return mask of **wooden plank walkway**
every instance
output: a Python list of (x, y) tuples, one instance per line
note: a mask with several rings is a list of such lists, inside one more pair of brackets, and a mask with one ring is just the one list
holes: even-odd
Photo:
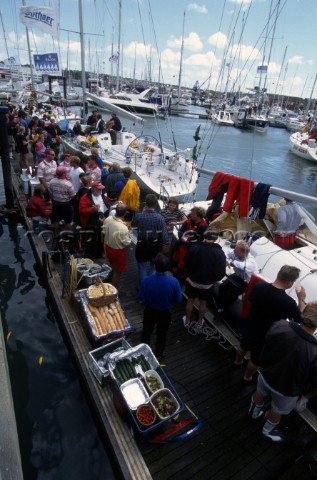
[[(249, 422), (246, 415), (253, 387), (240, 384), (241, 371), (232, 369), (234, 350), (229, 343), (216, 340), (207, 341), (203, 335), (191, 335), (184, 329), (181, 319), (185, 308), (184, 304), (173, 308), (173, 321), (168, 333), (167, 352), (164, 362), (164, 369), (184, 402), (189, 406), (203, 423), (203, 427), (184, 441), (170, 444), (155, 444), (133, 438), (130, 427), (119, 416), (114, 407), (110, 387), (101, 388), (88, 369), (88, 351), (92, 349), (84, 333), (75, 310), (68, 301), (60, 298), (61, 284), (58, 270), (52, 264), (52, 276), (48, 278), (48, 285), (60, 321), (61, 329), (75, 360), (102, 436), (106, 439), (120, 478), (141, 480), (151, 478), (158, 480), (169, 479), (258, 480), (312, 478), (308, 467), (310, 451), (316, 446), (316, 432), (294, 412), (282, 421), (282, 425), (287, 428), (288, 436), (286, 443), (274, 445), (260, 438), (261, 422)], [(136, 290), (138, 279), (133, 246), (128, 251), (129, 270), (122, 278), (120, 299), (130, 320), (137, 332), (129, 337), (129, 342), (134, 345), (140, 342), (143, 307), (136, 301)], [(45, 244), (31, 233), (30, 237), (38, 261), (42, 260), (42, 254), (46, 249)], [(15, 180), (15, 186), (23, 213), (25, 203)], [(218, 328), (226, 329), (218, 324)]]

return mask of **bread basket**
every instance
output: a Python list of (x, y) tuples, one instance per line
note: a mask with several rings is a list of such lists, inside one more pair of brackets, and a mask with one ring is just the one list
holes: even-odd
[(97, 276), (96, 283), (88, 288), (86, 293), (88, 301), (92, 306), (97, 307), (102, 307), (110, 304), (117, 299), (117, 289), (111, 284), (107, 283), (103, 283), (99, 276), (98, 278)]

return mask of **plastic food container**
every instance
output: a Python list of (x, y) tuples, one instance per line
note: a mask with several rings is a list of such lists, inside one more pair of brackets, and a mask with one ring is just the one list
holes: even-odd
[(124, 398), (128, 406), (132, 410), (136, 410), (141, 404), (149, 403), (149, 396), (146, 391), (141, 381), (137, 378), (134, 378), (127, 381), (120, 386), (121, 391)]
[(154, 409), (158, 417), (162, 420), (175, 415), (179, 410), (180, 406), (177, 400), (171, 391), (166, 388), (156, 391), (150, 398), (150, 402)]
[(144, 427), (148, 427), (152, 425), (153, 425), (156, 420), (156, 414), (153, 407), (149, 404), (142, 404), (137, 408), (136, 413), (136, 417), (139, 423)]
[(152, 370), (149, 370), (144, 373), (144, 377), (146, 384), (148, 388), (151, 393), (155, 393), (156, 391), (164, 388), (164, 384), (160, 376), (155, 370), (151, 369)]

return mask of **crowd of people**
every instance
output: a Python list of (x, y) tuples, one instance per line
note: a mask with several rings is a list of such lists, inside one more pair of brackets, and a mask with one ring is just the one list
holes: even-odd
[[(61, 229), (72, 230), (76, 224), (97, 234), (91, 255), (105, 259), (112, 267), (112, 282), (119, 289), (121, 276), (129, 267), (125, 249), (131, 244), (132, 232), (136, 235), (135, 259), (138, 267), (137, 299), (144, 305), (143, 328), (140, 341), (150, 344), (152, 334), (156, 328), (155, 353), (160, 361), (165, 355), (166, 339), (172, 316), (171, 306), (182, 301), (182, 286), (187, 299), (183, 320), (184, 327), (189, 330), (193, 322), (193, 306), (198, 299), (198, 317), (195, 323), (196, 333), (203, 330), (208, 302), (218, 313), (227, 308), (250, 287), (252, 278), (258, 278), (258, 269), (247, 242), (240, 239), (229, 253), (224, 252), (218, 240), (218, 232), (209, 225), (204, 209), (195, 205), (187, 215), (179, 208), (178, 198), (169, 198), (165, 208), (159, 211), (156, 194), (146, 194), (144, 206), (140, 212), (140, 189), (130, 168), (121, 169), (115, 162), (106, 170), (96, 148), (87, 160), (66, 152), (60, 155), (57, 126), (51, 119), (44, 125), (34, 116), (28, 122), (24, 111), (10, 114), (8, 124), (11, 153), (15, 148), (20, 152), (20, 167), (28, 167), (28, 156), (32, 153), (40, 184), (27, 204), (27, 214), (38, 228), (39, 223), (50, 221), (57, 241)], [(317, 394), (317, 341), (314, 335), (317, 328), (317, 302), (305, 303), (306, 293), (303, 287), (296, 290), (298, 303), (286, 293), (299, 278), (300, 270), (292, 265), (283, 265), (272, 283), (258, 281), (248, 293), (249, 310), (243, 324), (240, 343), (233, 364), (234, 368), (246, 368), (242, 380), (246, 385), (258, 380), (249, 409), (249, 417), (254, 420), (265, 417), (262, 432), (263, 437), (274, 442), (284, 441), (284, 435), (278, 427), (281, 417), (294, 409), (302, 410), (310, 399)], [(280, 224), (287, 221), (286, 217), (290, 208), (287, 203), (285, 211), (281, 211)], [(99, 129), (101, 119), (94, 113), (96, 124), (90, 123), (90, 127)], [(296, 230), (299, 220), (293, 216), (293, 224), (287, 230)], [(232, 268), (232, 274), (226, 275), (227, 267)], [(246, 353), (250, 351), (250, 360), (246, 363)], [(178, 239), (174, 228), (178, 227)], [(283, 224), (281, 231), (288, 228)]]

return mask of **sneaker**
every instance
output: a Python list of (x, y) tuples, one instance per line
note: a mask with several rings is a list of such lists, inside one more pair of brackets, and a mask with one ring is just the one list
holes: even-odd
[(248, 416), (253, 420), (260, 418), (264, 413), (264, 403), (261, 405), (256, 405), (252, 398), (248, 413)]
[(183, 316), (182, 318), (183, 324), (185, 328), (188, 328), (190, 324), (191, 323), (186, 320), (186, 316)]
[(296, 405), (294, 409), (298, 412), (303, 412), (307, 407), (308, 399), (306, 397), (302, 396), (301, 395), (297, 401)]
[(263, 438), (271, 441), (276, 443), (281, 442), (285, 440), (285, 434), (276, 428), (273, 428), (271, 431), (267, 432), (263, 432), (263, 429), (262, 432), (262, 436)]
[(204, 325), (200, 323), (196, 322), (192, 324), (192, 328), (194, 332), (198, 333), (202, 333)]

